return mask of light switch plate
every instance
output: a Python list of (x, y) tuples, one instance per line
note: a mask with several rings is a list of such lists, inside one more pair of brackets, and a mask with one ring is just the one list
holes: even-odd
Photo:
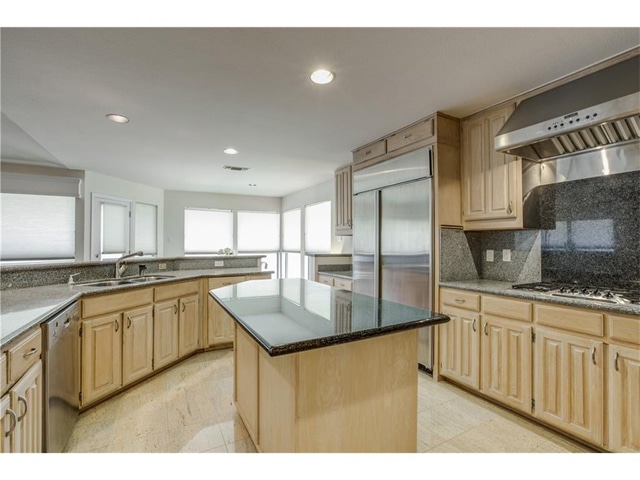
[(494, 260), (494, 250), (492, 250), (488, 249), (487, 251), (486, 249), (486, 261), (489, 262), (493, 262)]
[(224, 265), (224, 261), (214, 261), (214, 266), (217, 267), (223, 267)]
[(502, 258), (504, 262), (511, 262), (511, 250), (509, 249), (503, 249), (502, 252)]

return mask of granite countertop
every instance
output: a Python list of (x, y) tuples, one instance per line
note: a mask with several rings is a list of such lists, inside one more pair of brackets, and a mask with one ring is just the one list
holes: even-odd
[(350, 269), (349, 271), (344, 271), (340, 270), (338, 271), (318, 271), (318, 275), (337, 277), (346, 279), (351, 280), (353, 279), (353, 273)]
[(573, 307), (586, 308), (606, 312), (633, 315), (640, 315), (640, 305), (626, 304), (616, 304), (599, 302), (576, 298), (570, 298), (551, 296), (542, 292), (529, 291), (510, 288), (514, 282), (509, 282), (486, 280), (469, 280), (467, 281), (442, 281), (438, 283), (440, 287), (454, 288), (482, 293), (499, 295), (529, 300), (563, 305)]
[(273, 279), (252, 281), (211, 290), (210, 294), (271, 357), (338, 344), (346, 343), (385, 334), (444, 323), (450, 320), (449, 316), (335, 288), (322, 284), (302, 279)]
[(256, 268), (227, 268), (225, 269), (197, 270), (178, 270), (157, 272), (163, 275), (171, 275), (172, 278), (161, 279), (140, 284), (129, 284), (106, 287), (95, 287), (79, 284), (72, 285), (62, 284), (4, 290), (0, 292), (0, 347), (5, 345), (35, 325), (43, 322), (69, 305), (83, 297), (97, 295), (153, 286), (184, 280), (208, 277), (218, 277), (243, 275), (272, 274), (272, 271), (262, 271)]

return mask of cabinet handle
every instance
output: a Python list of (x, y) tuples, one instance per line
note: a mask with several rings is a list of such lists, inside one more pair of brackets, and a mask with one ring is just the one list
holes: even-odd
[(511, 215), (513, 211), (512, 204), (514, 203), (511, 201), (509, 201), (509, 204), (507, 210), (507, 214)]
[(595, 359), (596, 351), (596, 347), (592, 347), (591, 354), (592, 362), (595, 366), (596, 362), (596, 357)]
[(119, 320), (116, 320), (115, 323), (116, 326), (115, 331), (116, 333), (119, 329)]
[(26, 358), (37, 353), (38, 351), (39, 350), (35, 347), (33, 347), (27, 352), (23, 354), (23, 358)]
[(18, 422), (20, 422), (26, 415), (28, 411), (28, 404), (26, 398), (22, 396), (18, 396), (18, 402), (24, 404), (24, 413), (17, 418)]
[(184, 312), (186, 308), (186, 304), (184, 303), (182, 303), (182, 307), (181, 311)]
[(129, 317), (127, 317), (127, 328), (129, 329), (131, 326), (131, 318)]
[(615, 353), (614, 362), (614, 369), (617, 371), (619, 371), (619, 367), (618, 362), (619, 353), (617, 352)]
[(404, 136), (404, 138), (405, 140), (410, 138), (411, 136), (412, 138), (412, 134), (408, 134)]
[(18, 422), (16, 414), (10, 409), (5, 410), (12, 420), (12, 424), (9, 430), (10, 431), (5, 432), (5, 437), (9, 437), (12, 433), (17, 425)]
[(475, 333), (476, 329), (476, 320), (474, 317), (472, 324), (472, 329)]
[(488, 332), (487, 328), (488, 324), (485, 322), (484, 326), (484, 330), (485, 336), (488, 336)]
[(372, 153), (372, 152), (373, 151), (369, 150), (365, 152), (365, 155), (368, 155)]
[(455, 303), (460, 304), (464, 304), (465, 302), (465, 300), (464, 299), (460, 299), (456, 298), (455, 300), (454, 298)]
[(174, 314), (177, 314), (178, 312), (178, 308), (176, 304), (174, 304)]

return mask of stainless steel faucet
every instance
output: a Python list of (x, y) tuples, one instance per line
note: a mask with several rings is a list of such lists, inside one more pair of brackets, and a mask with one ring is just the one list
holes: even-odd
[(127, 265), (122, 263), (124, 260), (135, 256), (140, 256), (144, 255), (142, 251), (138, 251), (130, 254), (124, 255), (117, 260), (115, 266), (115, 278), (120, 279), (122, 274), (126, 269)]

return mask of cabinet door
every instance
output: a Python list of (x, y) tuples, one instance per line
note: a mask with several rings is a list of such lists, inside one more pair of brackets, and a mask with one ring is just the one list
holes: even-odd
[(42, 423), (43, 410), (42, 361), (38, 362), (30, 368), (14, 386), (10, 391), (11, 403), (11, 409), (17, 414), (17, 424), (13, 432), (13, 453), (42, 453), (42, 447), (43, 425)]
[(111, 314), (82, 321), (82, 404), (86, 405), (120, 388), (122, 384), (122, 335), (121, 314)]
[(154, 304), (154, 314), (153, 341), (154, 369), (160, 368), (178, 359), (178, 302), (176, 299)]
[(352, 167), (348, 166), (335, 171), (335, 194), (336, 198), (335, 225), (335, 235), (352, 235)]
[(484, 217), (486, 212), (486, 183), (485, 179), (487, 170), (486, 147), (485, 121), (484, 117), (462, 122), (462, 166), (463, 188), (463, 215), (465, 219), (470, 220)]
[(531, 325), (506, 319), (483, 315), (483, 323), (481, 339), (481, 346), (482, 358), (481, 362), (482, 392), (507, 405), (527, 413), (531, 413), (532, 385), (531, 350)]
[(479, 354), (480, 330), (479, 313), (443, 306), (440, 310), (452, 320), (440, 326), (440, 342), (441, 374), (479, 390), (479, 369), (480, 359)]
[(138, 379), (145, 377), (153, 372), (153, 306), (147, 306), (123, 312), (123, 353), (122, 374), (123, 385), (126, 385)]
[(234, 367), (234, 398), (236, 403), (236, 407), (252, 439), (258, 439), (258, 417), (259, 413), (258, 408), (258, 344), (241, 328), (236, 325), (235, 330)]
[(610, 451), (619, 452), (640, 452), (640, 350), (616, 345), (610, 345), (608, 352), (608, 413), (609, 435), (608, 446)]
[(199, 303), (199, 296), (197, 294), (182, 298), (179, 301), (180, 312), (179, 313), (178, 356), (182, 357), (191, 353), (198, 349), (200, 341)]
[(0, 398), (0, 424), (2, 427), (0, 430), (0, 453), (11, 453), (13, 450), (13, 433), (17, 424), (17, 415), (10, 407), (10, 393)]
[(534, 361), (535, 367), (535, 400), (534, 415), (547, 423), (594, 444), (602, 446), (603, 438), (603, 342), (543, 328), (537, 328), (536, 332)]
[[(207, 346), (232, 345), (234, 340), (234, 321), (214, 299), (209, 295), (207, 295), (207, 305), (208, 309), (207, 318)], [(239, 283), (245, 280), (245, 276), (230, 277), (209, 278), (209, 290), (232, 285)], [(246, 278), (250, 280), (262, 278), (271, 278), (268, 274), (264, 276), (250, 276)]]

